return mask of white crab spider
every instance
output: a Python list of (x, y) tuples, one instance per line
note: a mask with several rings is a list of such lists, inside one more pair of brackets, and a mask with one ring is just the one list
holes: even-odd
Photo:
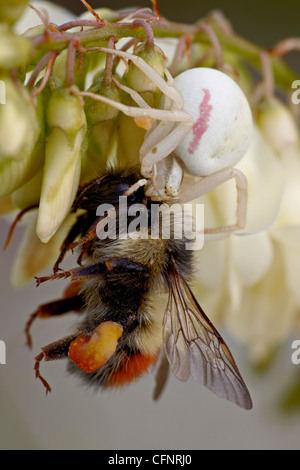
[[(140, 149), (141, 172), (144, 179), (137, 183), (136, 187), (146, 185), (146, 195), (152, 199), (165, 201), (173, 198), (182, 203), (194, 200), (232, 178), (235, 179), (238, 197), (236, 224), (205, 230), (211, 233), (230, 232), (245, 228), (247, 201), (247, 180), (243, 173), (232, 167), (242, 158), (250, 144), (252, 133), (252, 116), (247, 99), (236, 83), (225, 74), (217, 70), (208, 68), (196, 68), (187, 70), (173, 79), (167, 69), (165, 69), (166, 81), (141, 58), (130, 53), (107, 48), (97, 47), (98, 51), (119, 56), (131, 61), (150, 78), (163, 93), (162, 109), (151, 108), (138, 93), (114, 80), (121, 89), (131, 95), (138, 107), (127, 106), (104, 97), (87, 92), (79, 93), (113, 106), (129, 116), (136, 118), (147, 117), (156, 121), (147, 132), (143, 144)], [(178, 194), (183, 176), (184, 168), (190, 175), (203, 177)]]

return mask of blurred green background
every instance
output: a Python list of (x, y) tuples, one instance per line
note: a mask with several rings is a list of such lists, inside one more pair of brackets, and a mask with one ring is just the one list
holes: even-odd
[[(212, 10), (217, 9), (221, 10), (231, 22), (235, 30), (244, 37), (266, 48), (272, 47), (277, 42), (287, 37), (300, 36), (300, 0), (253, 0), (249, 1), (237, 0), (158, 0), (158, 4), (161, 14), (170, 20), (188, 23), (193, 23), (197, 20), (205, 15)], [(90, 0), (90, 4), (94, 8), (107, 7), (114, 9), (124, 8), (130, 6), (144, 6), (151, 7), (151, 0), (112, 0), (105, 2), (101, 0)], [(85, 9), (80, 0), (56, 0), (52, 3), (56, 3), (64, 6), (78, 15)], [(290, 53), (286, 57), (289, 64), (300, 73), (300, 63), (299, 56), (295, 53)]]

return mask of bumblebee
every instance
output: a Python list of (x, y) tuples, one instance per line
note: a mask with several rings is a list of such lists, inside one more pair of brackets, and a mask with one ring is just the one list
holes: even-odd
[[(219, 396), (235, 403), (246, 410), (252, 407), (251, 397), (234, 360), (227, 346), (198, 303), (188, 284), (194, 270), (193, 251), (186, 249), (186, 238), (178, 239), (174, 234), (176, 215), (170, 220), (171, 228), (169, 237), (163, 237), (160, 231), (159, 237), (120, 237), (124, 229), (119, 217), (112, 217), (109, 208), (103, 215), (96, 215), (99, 204), (116, 209), (114, 213), (120, 216), (119, 198), (126, 198), (127, 208), (125, 227), (129, 232), (133, 217), (130, 210), (136, 204), (143, 208), (149, 223), (148, 236), (153, 226), (153, 205), (158, 204), (145, 195), (145, 188), (136, 184), (141, 177), (135, 169), (109, 172), (80, 188), (73, 205), (73, 211), (81, 210), (77, 220), (64, 242), (52, 275), (37, 278), (37, 284), (50, 280), (70, 278), (72, 282), (66, 290), (63, 298), (40, 306), (31, 316), (26, 326), (27, 341), (31, 345), (30, 328), (35, 318), (46, 318), (74, 311), (82, 318), (75, 333), (43, 347), (41, 352), (35, 359), (35, 373), (50, 393), (51, 388), (40, 372), (40, 361), (68, 359), (68, 370), (92, 386), (105, 388), (125, 385), (140, 377), (151, 368), (155, 368), (156, 387), (154, 391), (154, 399), (158, 398), (165, 384), (169, 365), (178, 380), (186, 381), (190, 376)], [(77, 248), (79, 252), (78, 267), (63, 272), (59, 267), (66, 253)], [(108, 219), (113, 220), (118, 234), (116, 238), (99, 236), (99, 226), (103, 228)]]

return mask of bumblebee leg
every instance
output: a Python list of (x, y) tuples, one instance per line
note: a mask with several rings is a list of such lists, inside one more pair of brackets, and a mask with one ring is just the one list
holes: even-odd
[(122, 270), (144, 271), (146, 269), (144, 267), (138, 264), (125, 259), (121, 259), (117, 260), (106, 261), (105, 263), (97, 263), (89, 265), (82, 266), (65, 271), (59, 272), (48, 276), (40, 277), (35, 277), (38, 286), (42, 283), (50, 280), (71, 278), (72, 280), (77, 281), (83, 280), (94, 276), (98, 276), (118, 268)]
[(82, 246), (82, 248), (80, 254), (77, 260), (77, 264), (81, 266), (82, 264), (82, 259), (85, 254), (89, 250), (91, 243), (92, 242), (88, 242), (86, 243)]
[(39, 367), (40, 367), (40, 363), (43, 359), (44, 357), (44, 353), (42, 352), (37, 356), (35, 358), (36, 362), (35, 363), (34, 369), (36, 378), (41, 380), (41, 381), (46, 389), (46, 395), (51, 392), (51, 388), (48, 383), (40, 374)]
[(107, 269), (105, 263), (97, 263), (90, 265), (82, 266), (65, 271), (59, 272), (48, 276), (40, 277), (35, 277), (38, 287), (42, 283), (50, 280), (61, 279), (65, 279), (69, 277), (73, 280), (83, 280), (90, 277), (99, 275), (105, 273), (106, 269)]
[(148, 271), (146, 267), (138, 263), (129, 260), (125, 258), (121, 258), (117, 259), (107, 260), (105, 264), (108, 270), (109, 271), (118, 270), (122, 272), (126, 271), (133, 272), (140, 272), (140, 271), (144, 272)]
[[(97, 231), (98, 229), (98, 233), (107, 223), (107, 218), (106, 218), (101, 221), (96, 220), (90, 227), (85, 236), (84, 236), (80, 239), (78, 241), (74, 242), (70, 245), (70, 249), (72, 250), (76, 248), (76, 247), (80, 245), (83, 246), (89, 243), (94, 239), (97, 237)], [(111, 217), (110, 211), (108, 211), (108, 217)], [(113, 213), (113, 219), (115, 219), (115, 215)]]
[(36, 311), (31, 314), (25, 326), (25, 332), (27, 340), (26, 342), (28, 347), (32, 348), (32, 342), (30, 333), (30, 329), (32, 325), (36, 318), (47, 318), (55, 316), (59, 316), (72, 311), (76, 311), (80, 313), (83, 311), (84, 304), (84, 297), (81, 295), (77, 295), (75, 296), (61, 299), (40, 305)]
[(113, 221), (115, 221), (116, 216), (115, 211), (111, 210), (107, 210), (107, 216), (99, 222), (99, 218), (92, 224), (91, 225), (85, 236), (84, 236), (79, 240), (73, 243), (69, 246), (69, 249), (73, 250), (74, 249), (78, 246), (80, 245), (84, 247), (84, 245), (89, 244), (92, 240), (96, 238), (101, 231), (107, 224), (107, 218), (109, 218)]
[(97, 230), (96, 232), (98, 222), (93, 223), (90, 228), (87, 232), (86, 235), (81, 238), (77, 241), (70, 244), (69, 249), (74, 250), (77, 246), (82, 245), (84, 245), (88, 243), (95, 238), (96, 238), (97, 234)]
[(53, 271), (55, 273), (56, 273), (60, 270), (59, 266), (63, 260), (67, 251), (71, 249), (72, 248), (70, 248), (75, 239), (83, 230), (85, 226), (85, 223), (87, 219), (87, 214), (83, 214), (78, 217), (76, 222), (71, 229), (69, 233), (65, 239), (60, 249), (60, 254), (54, 266)]
[(72, 335), (57, 341), (46, 346), (42, 348), (42, 352), (35, 357), (35, 361), (34, 369), (36, 378), (40, 380), (46, 389), (46, 394), (51, 393), (51, 388), (46, 380), (41, 376), (40, 371), (40, 364), (42, 360), (49, 361), (62, 359), (68, 357), (68, 353), (71, 342), (78, 336), (76, 335)]

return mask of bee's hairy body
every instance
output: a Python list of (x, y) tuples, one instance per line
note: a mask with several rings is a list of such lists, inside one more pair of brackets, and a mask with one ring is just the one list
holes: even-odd
[[(149, 229), (147, 238), (134, 238), (120, 239), (117, 234), (116, 239), (99, 240), (96, 236), (91, 242), (88, 250), (83, 259), (85, 266), (102, 264), (106, 266), (104, 272), (82, 281), (81, 293), (85, 303), (85, 318), (77, 325), (81, 333), (88, 335), (101, 323), (111, 321), (121, 325), (124, 332), (115, 352), (108, 362), (98, 370), (92, 373), (81, 370), (70, 360), (68, 367), (69, 371), (80, 375), (83, 379), (96, 386), (123, 385), (145, 372), (156, 360), (163, 345), (162, 324), (168, 298), (168, 273), (174, 262), (178, 264), (186, 278), (191, 274), (191, 252), (185, 250), (186, 239), (175, 240), (171, 235), (170, 239), (151, 238), (151, 202), (144, 194), (144, 188), (140, 188), (132, 198), (127, 198), (128, 209), (132, 204), (142, 204), (147, 207), (149, 216)], [(103, 179), (97, 188), (93, 187), (90, 195), (88, 189), (80, 206), (87, 210), (89, 224), (81, 235), (85, 236), (90, 226), (101, 219), (96, 217), (96, 203), (111, 204), (116, 208), (116, 220), (118, 221), (118, 204), (120, 195), (139, 179), (139, 174), (135, 171), (128, 171), (122, 172), (110, 172), (109, 177)], [(176, 224), (176, 215), (169, 220), (172, 225)], [(120, 226), (117, 222), (117, 232)], [(174, 231), (171, 226), (170, 234)]]

